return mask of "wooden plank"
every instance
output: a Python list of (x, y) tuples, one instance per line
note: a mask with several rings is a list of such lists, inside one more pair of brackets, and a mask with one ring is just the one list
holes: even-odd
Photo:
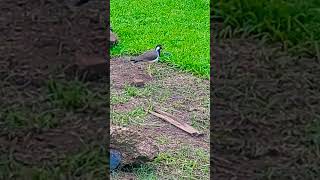
[(157, 108), (156, 112), (150, 111), (150, 113), (157, 117), (158, 117), (166, 121), (182, 130), (188, 133), (193, 136), (199, 136), (204, 135), (198, 131), (191, 126), (183, 122), (176, 120), (176, 118), (172, 115), (158, 109)]

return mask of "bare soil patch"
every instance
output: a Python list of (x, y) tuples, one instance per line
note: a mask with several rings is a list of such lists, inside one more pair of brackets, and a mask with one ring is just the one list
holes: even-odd
[(259, 42), (246, 39), (230, 39), (228, 40), (215, 40), (213, 51), (212, 68), (212, 103), (213, 129), (212, 138), (213, 166), (215, 170), (213, 177), (219, 179), (312, 179), (319, 175), (319, 163), (315, 158), (318, 151), (312, 137), (319, 132), (311, 131), (309, 126), (315, 123), (317, 118), (316, 112), (319, 112), (319, 77), (320, 64), (316, 59), (301, 57), (292, 57), (283, 52), (280, 47), (263, 45), (259, 47)]
[[(152, 97), (139, 97), (133, 98), (128, 102), (114, 105), (112, 108), (118, 111), (129, 110), (139, 106), (146, 107), (148, 98), (151, 98), (152, 104), (155, 106), (165, 109), (183, 121), (190, 123), (191, 113), (197, 113), (197, 119), (206, 118), (208, 126), (209, 120), (208, 109), (203, 101), (206, 100), (208, 104), (208, 98), (209, 92), (207, 91), (209, 87), (209, 81), (199, 79), (183, 72), (175, 72), (175, 70), (162, 64), (155, 64), (154, 79), (152, 79), (147, 74), (145, 70), (146, 68), (146, 64), (142, 64), (136, 65), (129, 63), (122, 59), (116, 59), (111, 62), (111, 84), (112, 88), (116, 88), (123, 87), (135, 77), (139, 76), (139, 77), (147, 82), (149, 86), (158, 85), (155, 93), (150, 95)], [(148, 121), (147, 123), (156, 123), (161, 126), (165, 129), (153, 129), (154, 132), (165, 132), (167, 136), (170, 134), (175, 137), (179, 134), (183, 136), (188, 137), (185, 133), (161, 120), (154, 116), (151, 115), (147, 117)], [(167, 90), (169, 94), (164, 102), (160, 102), (155, 99), (160, 97), (162, 92)], [(161, 75), (162, 71), (167, 71), (167, 75)], [(160, 71), (158, 76), (156, 71)], [(209, 129), (205, 129), (207, 134)]]
[[(146, 71), (148, 64), (133, 64), (127, 61), (128, 57), (111, 59), (111, 90), (117, 97), (126, 96), (126, 87), (131, 84), (133, 78), (137, 77), (144, 80), (147, 84), (142, 88), (134, 88), (138, 95), (129, 97), (127, 101), (117, 103), (111, 106), (111, 113), (129, 113), (137, 108), (141, 108), (147, 111), (151, 107), (156, 107), (164, 110), (177, 117), (181, 121), (188, 123), (205, 134), (203, 137), (191, 137), (190, 135), (174, 126), (148, 113), (141, 118), (142, 123), (124, 124), (120, 124), (114, 119), (112, 120), (113, 124), (122, 125), (129, 127), (141, 129), (145, 135), (152, 138), (157, 144), (161, 153), (170, 153), (180, 151), (181, 148), (186, 147), (193, 149), (199, 149), (209, 153), (209, 81), (192, 76), (192, 75), (178, 70), (161, 63), (155, 63), (151, 65), (151, 78)], [(122, 179), (127, 173), (121, 172), (112, 179)], [(161, 176), (157, 178), (165, 178)]]
[(152, 80), (152, 76), (151, 78), (145, 71), (145, 67), (143, 65), (131, 63), (128, 56), (127, 58), (115, 58), (111, 60), (110, 68), (110, 72), (112, 79), (111, 78), (112, 83), (111, 83), (114, 88), (116, 89), (120, 89), (124, 87), (125, 85), (129, 85), (133, 83), (135, 78), (136, 79), (140, 79), (147, 83)]
[[(86, 89), (92, 93), (93, 99), (88, 106), (81, 104), (79, 108), (73, 108), (58, 106), (48, 94), (53, 93), (60, 94), (56, 100), (74, 103), (76, 102), (67, 98), (78, 94), (69, 94), (62, 97), (64, 90), (55, 89), (51, 93), (48, 87), (49, 80), (59, 83), (63, 88), (68, 86), (70, 81), (75, 81), (75, 74), (69, 74), (67, 69), (73, 66), (78, 53), (90, 56), (105, 56), (105, 47), (107, 40), (105, 28), (105, 12), (106, 4), (102, 1), (92, 1), (83, 7), (75, 8), (70, 1), (31, 0), (29, 1), (1, 1), (0, 10), (3, 15), (1, 19), (1, 34), (0, 39), (2, 43), (0, 47), (0, 103), (0, 146), (1, 162), (0, 169), (3, 170), (0, 179), (9, 179), (5, 174), (19, 174), (23, 168), (35, 168), (52, 167), (59, 164), (69, 156), (86, 151), (90, 147), (98, 147), (105, 143), (107, 95), (107, 78), (102, 77), (96, 81), (80, 82)], [(18, 162), (17, 166), (10, 165), (10, 172), (3, 172), (8, 169), (5, 162)], [(90, 172), (84, 172), (76, 175), (80, 177)], [(64, 171), (63, 176), (69, 176)], [(105, 179), (105, 176), (96, 177)]]

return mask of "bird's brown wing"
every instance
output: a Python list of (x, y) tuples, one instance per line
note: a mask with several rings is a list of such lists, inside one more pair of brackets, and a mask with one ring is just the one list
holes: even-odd
[(149, 50), (151, 51), (148, 51), (139, 56), (135, 58), (135, 61), (141, 61), (143, 62), (153, 60), (157, 58), (157, 54), (153, 52), (155, 51), (153, 50)]

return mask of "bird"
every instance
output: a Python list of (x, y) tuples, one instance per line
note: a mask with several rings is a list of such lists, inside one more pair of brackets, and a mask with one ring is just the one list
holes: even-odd
[[(133, 61), (134, 63), (145, 62), (152, 63), (157, 62), (159, 61), (160, 55), (162, 49), (162, 45), (158, 45), (152, 50), (147, 51), (140, 55), (130, 60)], [(150, 77), (152, 77), (150, 69), (150, 65), (148, 65), (148, 70)]]
[(161, 45), (157, 45), (155, 48), (155, 49), (147, 51), (144, 53), (136, 57), (131, 60), (132, 61), (135, 63), (142, 62), (157, 62), (159, 59), (162, 47)]

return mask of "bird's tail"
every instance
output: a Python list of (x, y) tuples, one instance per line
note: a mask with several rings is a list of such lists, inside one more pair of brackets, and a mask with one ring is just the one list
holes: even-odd
[(135, 63), (139, 62), (136, 58), (132, 57), (130, 59), (131, 62)]

